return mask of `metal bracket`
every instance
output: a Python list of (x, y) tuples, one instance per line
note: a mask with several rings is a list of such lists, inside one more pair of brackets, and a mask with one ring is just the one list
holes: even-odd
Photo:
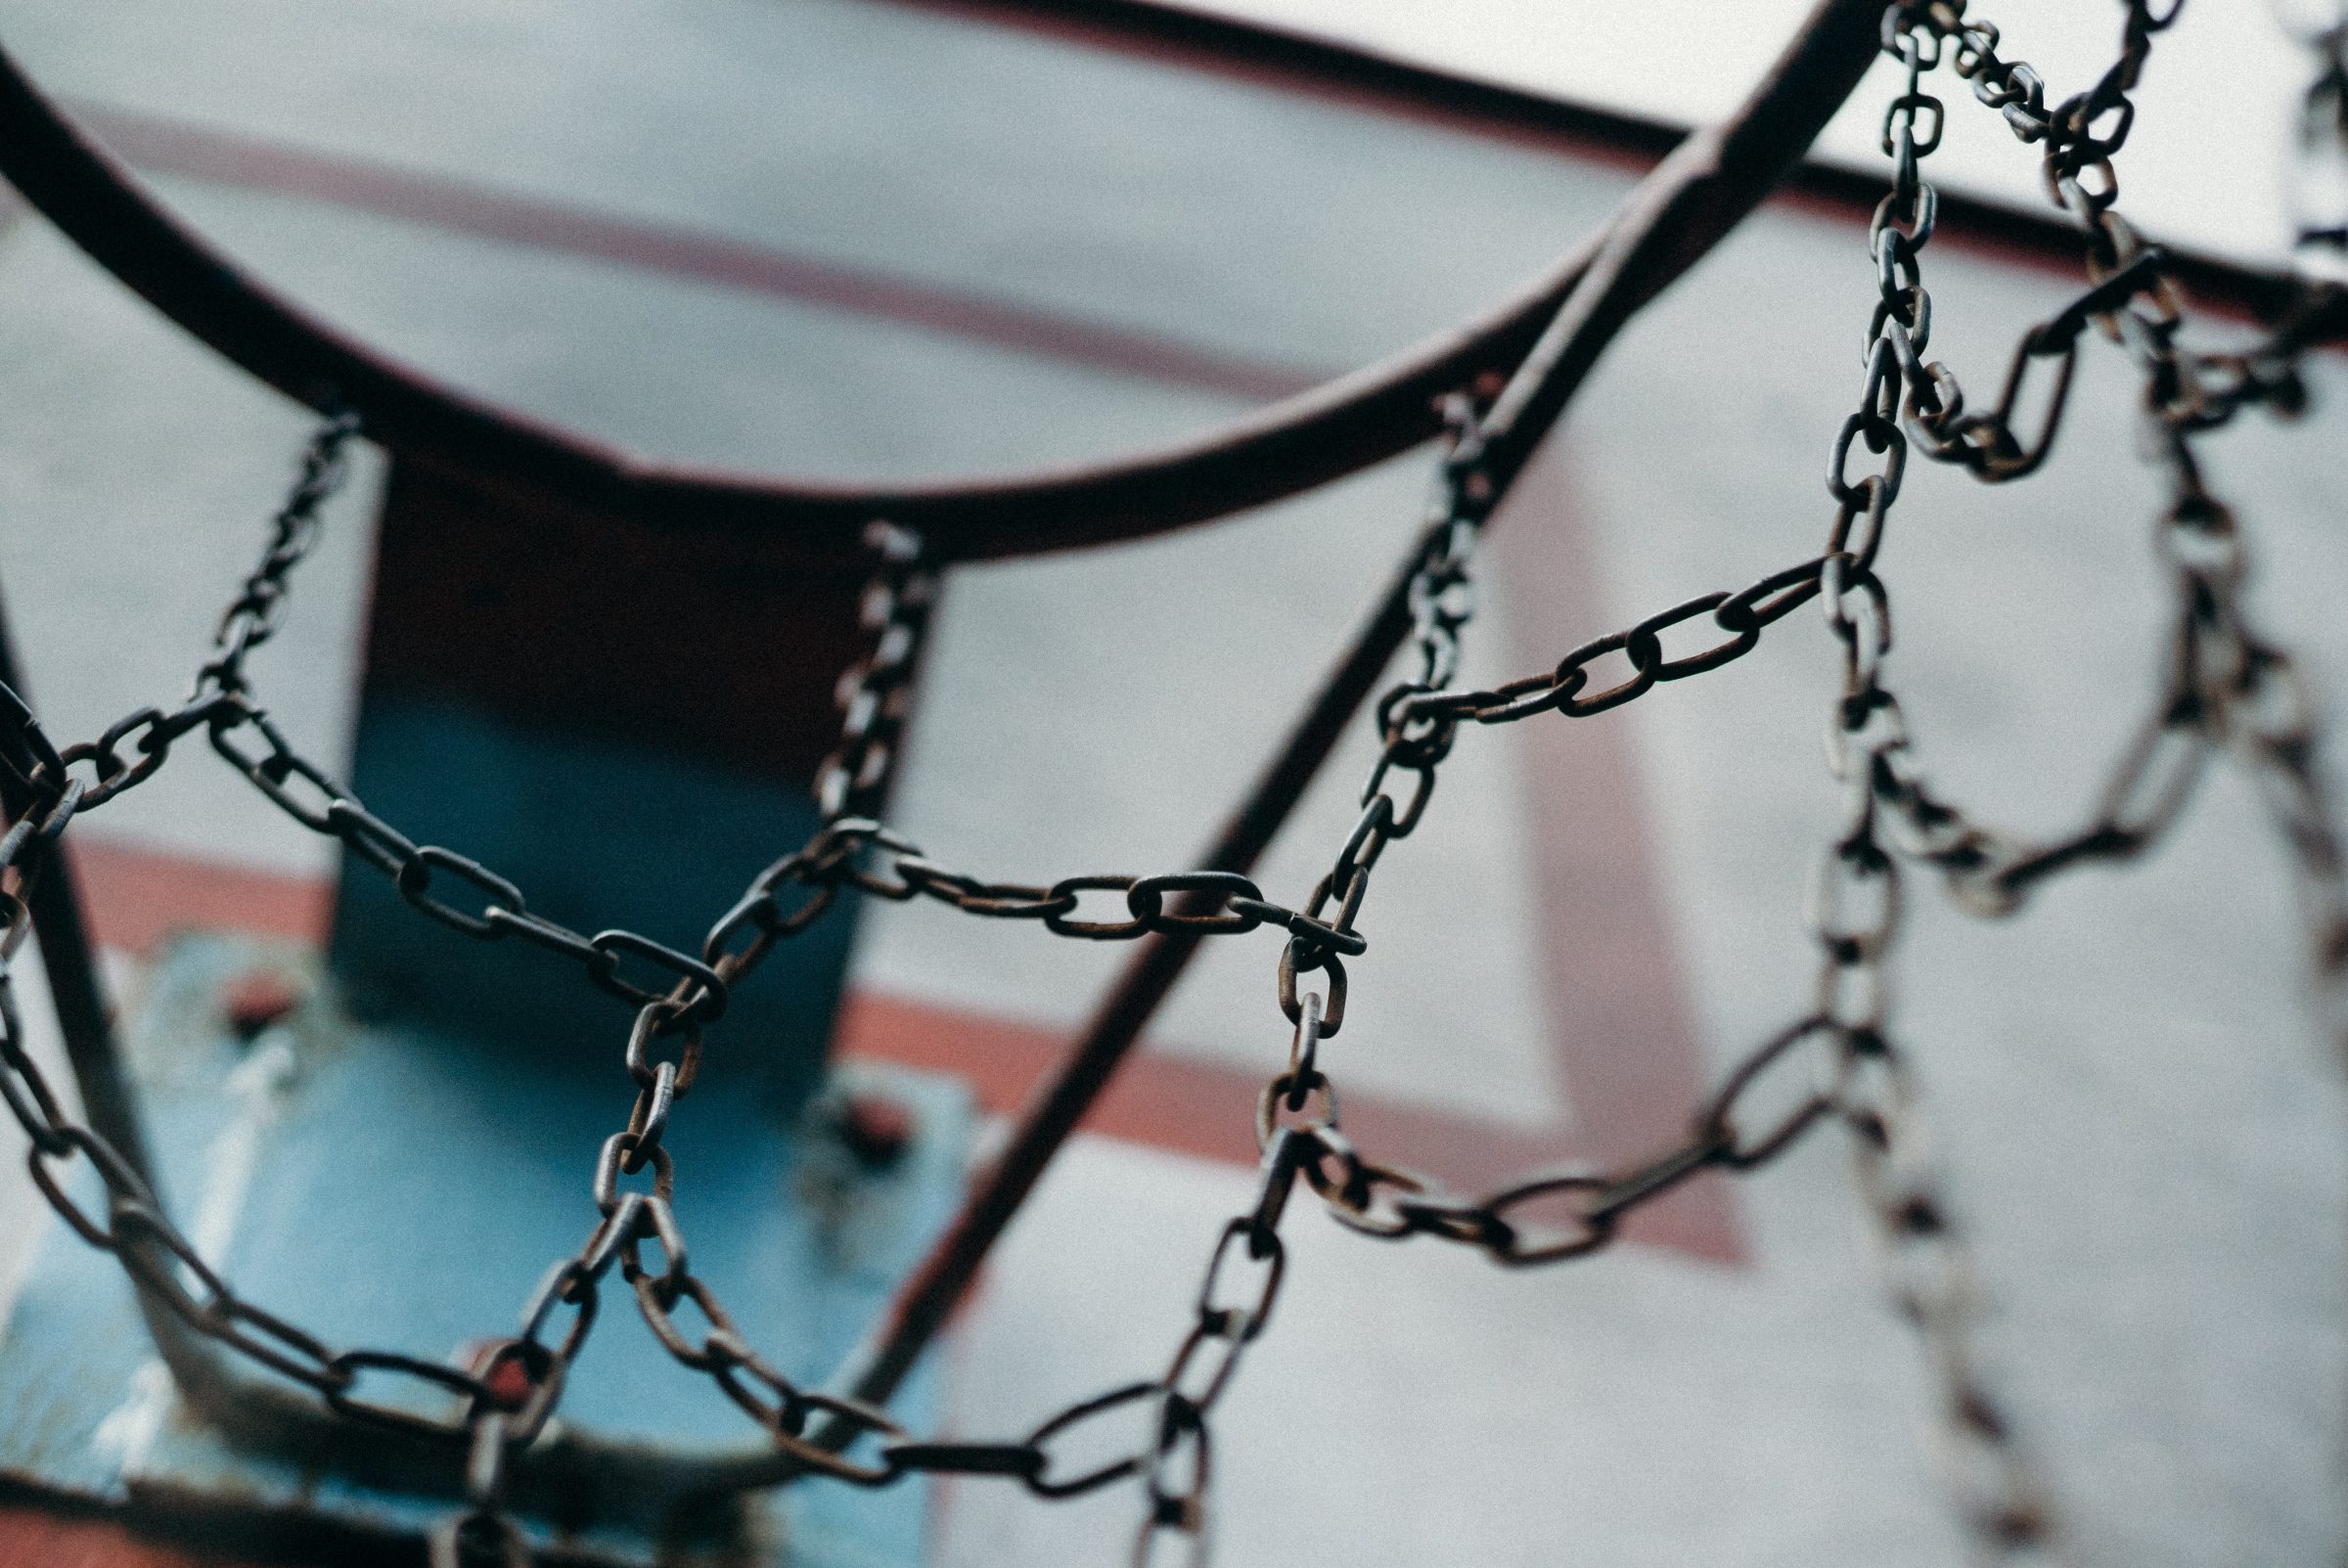
[[(541, 1260), (570, 1250), (596, 1218), (586, 1190), (594, 1138), (611, 1109), (585, 1078), (536, 1074), (454, 1035), (354, 1024), (310, 958), (229, 936), (191, 936), (161, 958), (127, 1042), (167, 1200), (241, 1289), (325, 1333), (439, 1356), (472, 1335), (504, 1333)], [(166, 1371), (118, 1267), (52, 1223), (0, 1354), (0, 1407), (17, 1413), (0, 1437), (0, 1475), (46, 1491), (228, 1528), (255, 1544), (309, 1545), (418, 1534), (454, 1505), (462, 1457), (354, 1433), (297, 1391), (239, 1403), (234, 1431)], [(801, 1111), (699, 1100), (674, 1135), (700, 1180), (679, 1197), (700, 1273), (727, 1282), (745, 1331), (791, 1375), (816, 1383), (844, 1361), (947, 1213), (959, 1189), (972, 1113), (958, 1081), (860, 1063), (839, 1068)], [(513, 1485), (525, 1526), (544, 1548), (591, 1562), (874, 1567), (921, 1562), (926, 1488), (913, 1480), (882, 1494), (819, 1483), (760, 1493), (729, 1491), (729, 1471), (761, 1455), (745, 1420), (710, 1388), (671, 1364), (620, 1295), (577, 1370), (562, 1415), (519, 1462)], [(903, 1111), (907, 1140), (892, 1150), (840, 1137), (837, 1108), (878, 1098)], [(230, 1025), (231, 1002), (261, 978), (303, 1000), (248, 1039)], [(911, 1423), (930, 1423), (935, 1374), (925, 1368), (893, 1407)]]

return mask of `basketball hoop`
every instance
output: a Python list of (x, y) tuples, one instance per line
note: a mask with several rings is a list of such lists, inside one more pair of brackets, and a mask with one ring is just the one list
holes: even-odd
[[(1147, 1499), (1135, 1557), (1206, 1551), (1212, 1411), (1273, 1317), (1288, 1264), (1281, 1224), (1300, 1185), (1354, 1232), (1453, 1242), (1508, 1266), (1555, 1265), (1604, 1250), (1631, 1215), (1702, 1173), (1759, 1171), (1829, 1121), (1849, 1128), (1893, 1299), (1924, 1338), (1958, 1515), (1980, 1561), (2029, 1561), (2062, 1549), (2054, 1502), (1976, 1366), (1973, 1262), (1924, 1147), (1916, 1087), (1891, 1026), (1889, 953), (1902, 924), (1903, 867), (1928, 872), (1970, 914), (2006, 918), (2051, 878), (2157, 847), (2213, 761), (2232, 759), (2257, 784), (2291, 860), (2327, 1029), (2348, 1045), (2348, 882), (2301, 675), (2245, 611), (2240, 530), (2203, 476), (2196, 444), (2251, 408), (2297, 414), (2302, 355), (2348, 331), (2348, 102), (2337, 18), (2301, 31), (2319, 63), (2298, 146), (2302, 275), (2289, 309), (2246, 351), (2195, 349), (2172, 263), (2116, 209), (2134, 88), (2178, 7), (2124, 0), (2119, 55), (2095, 84), (2061, 100), (1961, 0), (1824, 0), (1737, 116), (1674, 151), (1592, 240), (1490, 313), (1401, 355), (1176, 448), (1081, 470), (954, 484), (859, 488), (689, 470), (637, 459), (455, 391), (311, 320), (178, 223), (0, 55), (0, 172), (105, 268), (228, 360), (326, 418), (187, 698), (61, 748), (36, 723), (0, 637), (0, 786), (8, 813), (5, 960), (35, 928), (87, 1121), (76, 1121), (28, 1054), (0, 961), (0, 1093), (31, 1141), (32, 1178), (72, 1232), (124, 1271), (179, 1398), (218, 1431), (213, 1452), (309, 1456), (364, 1500), (334, 1504), (381, 1529), (429, 1532), (434, 1565), (528, 1562), (541, 1536), (647, 1560), (681, 1542), (753, 1552), (733, 1500), (789, 1484), (880, 1490), (921, 1475), (1003, 1477), (1051, 1500), (1134, 1481)], [(1841, 651), (1828, 744), (1843, 806), (1811, 888), (1816, 1002), (1746, 1052), (1674, 1144), (1626, 1167), (1535, 1169), (1484, 1195), (1458, 1194), (1347, 1137), (1332, 1064), (1373, 873), (1422, 824), (1452, 748), (1481, 727), (1599, 714), (1736, 661), (1815, 599)], [(370, 1030), (417, 1052), (511, 1013), (511, 1071), (556, 1077), (525, 1037), (541, 1025), (568, 1051), (577, 998), (604, 996), (634, 1099), (578, 1157), (593, 1201), (508, 1332), (436, 1360), (433, 1346), (345, 1345), (241, 1292), (170, 1216), (61, 850), (68, 825), (147, 782), (197, 739), (344, 860), (333, 994), (300, 1001), (307, 1028)], [(1441, 444), (1430, 514), (1367, 619), (1220, 835), (1191, 866), (1009, 881), (978, 845), (928, 850), (888, 826), (888, 792), (941, 571), (966, 561), (1140, 538), (1307, 490), (1434, 438)], [(1650, 613), (1520, 679), (1474, 690), (1459, 668), (1479, 535), (1618, 330), (1754, 209), (1882, 53), (1905, 72), (1881, 124), (1892, 178), (1868, 233), (1874, 272), (1856, 408), (1828, 439), (1830, 520), (1818, 554)], [(642, 786), (672, 817), (803, 827), (747, 884), (697, 902), (693, 869), (659, 864), (664, 898), (711, 920), (697, 944), (578, 923), (539, 888), (567, 856), (655, 860), (648, 809), (596, 848), (540, 820), (506, 828), (520, 859), (435, 844), (407, 809), (478, 804), (492, 772), (601, 791), (641, 748), (642, 714), (607, 715), (610, 749), (517, 756), (526, 726), (469, 728), (437, 706), (453, 678), (390, 609), (449, 598), (427, 569), (490, 512), (568, 530), (649, 572), (700, 581), (745, 559), (787, 562), (823, 666), (749, 677), (780, 709), (835, 686), (841, 719), (818, 760), (778, 740), (756, 788), (690, 769)], [(696, 1173), (667, 1141), (689, 1095), (822, 1100), (821, 1032), (748, 985), (770, 961), (830, 1014), (851, 892), (1136, 948), (1086, 1035), (957, 1201), (963, 1111), (933, 1086), (897, 1122), (866, 1115), (846, 1146), (876, 1169), (900, 1161), (880, 1232), (908, 1264), (876, 1322), (824, 1377), (798, 1376), (697, 1268), (671, 1198)], [(1875, 562), (1913, 455), (2002, 484), (2029, 477), (2058, 439), (2077, 357), (2103, 337), (2142, 375), (2146, 444), (2167, 495), (2154, 534), (2173, 601), (2149, 710), (2075, 829), (2024, 835), (1980, 821), (1931, 781), (1889, 673), (1891, 593)], [(1257, 1101), (1258, 1184), (1204, 1251), (1194, 1322), (1158, 1375), (1006, 1421), (1014, 1437), (972, 1442), (919, 1434), (890, 1407), (1006, 1227), (1203, 941), (1283, 933), (1274, 981), (1289, 1050)], [(1923, 170), (1950, 111), (1928, 88), (1944, 67), (2039, 154), (2049, 195), (2082, 236), (2084, 290), (2018, 340), (1995, 404), (1983, 406), (1931, 352), (1925, 258), (1939, 204)], [(325, 767), (272, 718), (248, 658), (271, 639), (355, 440), (388, 450), (395, 466), (355, 775)], [(573, 1368), (617, 1279), (664, 1353), (745, 1412), (756, 1437), (720, 1446), (648, 1441), (565, 1420)], [(1372, 709), (1380, 748), (1351, 830), (1315, 885), (1284, 901), (1250, 874), (1275, 832), (1399, 650), (1407, 666)], [(1087, 1434), (1141, 1418), (1145, 1440), (1100, 1463), (1075, 1457)], [(738, 661), (754, 640), (717, 626), (690, 657)], [(740, 734), (688, 717), (686, 751), (739, 745)], [(726, 1062), (728, 1037), (793, 1042), (754, 1064)], [(228, 975), (193, 960), (183, 989), (215, 998)], [(194, 1029), (164, 1003), (149, 1030)]]

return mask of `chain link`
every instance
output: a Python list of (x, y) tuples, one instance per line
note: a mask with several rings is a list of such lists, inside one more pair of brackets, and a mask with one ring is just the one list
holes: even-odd
[[(2035, 467), (2053, 441), (2082, 325), (2092, 317), (2144, 373), (2147, 447), (2171, 491), (2156, 536), (2176, 593), (2177, 615), (2153, 715), (2124, 749), (2087, 828), (2059, 841), (2030, 847), (1977, 827), (1927, 788), (1915, 765), (1899, 704), (1880, 680), (1890, 644), (1889, 596), (1872, 566), (1888, 494), (1871, 508), (1865, 554), (1849, 549), (1850, 499), (1829, 475), (1838, 506), (1823, 598), (1843, 657), (1843, 686), (1829, 720), (1829, 756), (1846, 792), (1842, 821), (1821, 857), (1811, 925), (1821, 956), (1817, 1008), (1836, 1055), (1835, 1109), (1854, 1132), (1858, 1182), (1894, 1301), (1920, 1333), (1940, 1397), (1936, 1430), (1957, 1511), (1979, 1563), (2045, 1562), (2060, 1550), (2049, 1494), (1979, 1370), (1975, 1264), (1932, 1168), (1913, 1076), (1887, 1028), (1891, 993), (1886, 961), (1901, 916), (1897, 854), (1938, 866), (1963, 904), (1986, 915), (2009, 914), (2030, 884), (2085, 861), (2142, 854), (2178, 816), (2211, 749), (2230, 747), (2262, 784), (2295, 860), (2316, 967), (2335, 1005), (2348, 964), (2348, 917), (2339, 841), (2316, 768), (2311, 707), (2291, 662), (2246, 623), (2238, 598), (2243, 559), (2232, 514), (2206, 490), (2190, 442), (2256, 402), (2295, 414), (2301, 405), (2290, 321), (2250, 356), (2193, 356), (2176, 345), (2184, 309), (2160, 258), (2112, 208), (2119, 192), (2111, 161), (2134, 119), (2129, 100), (2154, 37), (2178, 17), (2129, 0), (2120, 56), (2095, 88), (2048, 112), (2037, 72), (1997, 56), (1997, 28), (1965, 18), (1961, 1), (1887, 12), (1884, 47), (1908, 65), (1909, 82), (1884, 138), (1895, 162), (1894, 193), (1930, 191), (1917, 176), (1919, 75), (1943, 54), (2024, 141), (2042, 141), (2048, 190), (2089, 235), (2091, 289), (2060, 317), (2025, 336), (1998, 416), (1962, 443), (1948, 414), (1961, 406), (1944, 368), (1919, 364), (1929, 305), (1913, 259), (1919, 242), (1878, 225), (1878, 279), (1899, 278), (1871, 324), (1866, 410), (1879, 413), (1886, 343), (1904, 372), (1910, 426), (1928, 455), (1963, 461), (1982, 479), (2009, 479)], [(2044, 430), (2029, 449), (2012, 440), (2007, 422), (2026, 360), (2061, 356)], [(1875, 449), (1896, 451), (1901, 431), (1871, 423)], [(1898, 266), (1881, 265), (1886, 232)]]

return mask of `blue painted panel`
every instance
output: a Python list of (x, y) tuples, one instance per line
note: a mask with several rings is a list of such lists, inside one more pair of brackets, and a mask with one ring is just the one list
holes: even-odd
[[(819, 822), (806, 788), (736, 774), (652, 745), (525, 729), (462, 707), (427, 703), (371, 690), (364, 697), (351, 783), (370, 808), (421, 842), (434, 841), (478, 860), (521, 886), (534, 911), (587, 933), (621, 925), (690, 953), (760, 870), (806, 839)], [(428, 1026), (495, 1046), (496, 1054), (603, 1078), (605, 1062), (617, 1064), (630, 1014), (625, 1005), (587, 984), (574, 963), (512, 938), (484, 944), (425, 918), (369, 868), (346, 865), (339, 890), (331, 963), (356, 1017)], [(756, 1082), (754, 1093), (788, 1109), (818, 1083), (853, 925), (845, 906), (774, 953), (742, 989), (713, 1035), (704, 1074)], [(450, 901), (477, 910), (480, 896), (445, 875)]]
[[(288, 962), (235, 938), (193, 937), (166, 958), (130, 1041), (173, 1207), (245, 1294), (339, 1345), (369, 1344), (438, 1360), (466, 1341), (502, 1334), (549, 1260), (574, 1250), (596, 1218), (587, 1190), (595, 1144), (624, 1114), (630, 1093), (621, 1071), (559, 1073), (445, 1032), (351, 1025), (325, 988), (292, 1017), (246, 1046), (220, 1028), (222, 987), (254, 966)], [(677, 1207), (697, 1272), (721, 1293), (747, 1335), (790, 1376), (820, 1384), (874, 1321), (891, 1285), (941, 1224), (959, 1190), (971, 1119), (967, 1093), (951, 1079), (854, 1065), (844, 1080), (908, 1106), (918, 1134), (903, 1158), (880, 1172), (858, 1165), (807, 1117), (714, 1088), (682, 1103), (671, 1136), (680, 1168)], [(312, 1454), (258, 1456), (238, 1450), (171, 1396), (115, 1266), (55, 1231), (9, 1325), (0, 1365), (0, 1474), (86, 1498), (222, 1509), (250, 1520), (325, 1519), (363, 1532), (414, 1533), (447, 1510), (445, 1499), (398, 1494), (325, 1470)], [(755, 1428), (704, 1381), (667, 1360), (615, 1278), (564, 1405), (569, 1442), (699, 1450), (756, 1442)], [(761, 1561), (802, 1568), (907, 1567), (922, 1560), (926, 1493), (918, 1482), (873, 1494), (816, 1480), (765, 1496), (737, 1521)], [(564, 1543), (616, 1562), (651, 1562), (653, 1542), (606, 1522), (566, 1533)], [(923, 1369), (891, 1408), (917, 1430), (934, 1422), (934, 1375)]]

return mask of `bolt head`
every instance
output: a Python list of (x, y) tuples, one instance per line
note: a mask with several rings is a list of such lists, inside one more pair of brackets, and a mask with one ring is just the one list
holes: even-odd
[(881, 1168), (897, 1162), (912, 1142), (916, 1125), (911, 1110), (893, 1098), (869, 1093), (844, 1096), (833, 1120), (834, 1131), (843, 1146), (864, 1166)]
[(301, 992), (282, 974), (258, 969), (246, 972), (231, 982), (222, 996), (222, 1012), (227, 1025), (240, 1040), (248, 1041), (291, 1014), (301, 1001)]

